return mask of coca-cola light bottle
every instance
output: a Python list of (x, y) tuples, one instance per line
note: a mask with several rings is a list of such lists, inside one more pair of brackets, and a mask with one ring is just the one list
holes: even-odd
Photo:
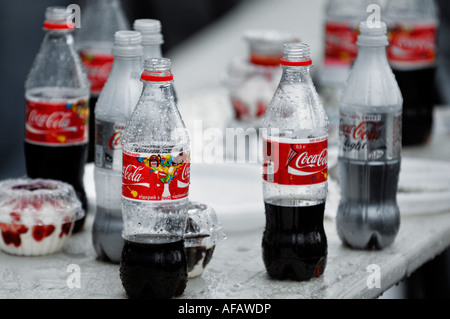
[(312, 63), (308, 44), (291, 43), (284, 45), (284, 53), (281, 62), (283, 73), (278, 87), (264, 117), (263, 142), (263, 195), (265, 204), (266, 224), (262, 243), (263, 259), (267, 272), (272, 278), (279, 279), (305, 280), (322, 275), (326, 266), (327, 254), (327, 240), (323, 225), (323, 221), (327, 194), (328, 160), (327, 140), (328, 136), (328, 119), (311, 78), (310, 71)]
[(337, 213), (336, 223), (339, 236), (343, 242), (351, 247), (361, 249), (386, 247), (394, 243), (400, 224), (400, 216), (396, 197), (401, 161), (402, 133), (402, 96), (386, 56), (388, 41), (385, 22), (380, 22), (378, 27), (362, 21), (358, 41), (358, 56), (350, 75), (341, 100), (339, 131), (339, 163), (341, 198)]
[[(34, 61), (25, 83), (26, 115), (24, 147), (27, 173), (30, 178), (42, 178), (59, 180), (71, 184), (74, 188), (82, 204), (83, 209), (87, 212), (87, 200), (83, 180), (88, 146), (89, 96), (89, 81), (83, 70), (80, 60), (73, 47), (73, 34), (74, 25), (67, 20), (69, 14), (64, 7), (47, 7), (45, 14), (44, 29), (46, 33), (38, 53)], [(73, 231), (77, 232), (81, 230), (85, 222), (85, 217), (76, 222)]]
[(91, 84), (90, 99), (89, 103), (91, 114), (89, 125), (89, 136), (88, 163), (94, 162), (95, 152), (95, 108), (99, 95), (109, 76), (112, 66), (114, 57), (111, 51), (114, 44), (114, 35), (116, 31), (130, 29), (129, 23), (122, 8), (120, 0), (86, 0), (81, 7), (81, 28), (77, 29), (75, 36), (75, 44)]
[(434, 0), (390, 0), (387, 4), (385, 18), (389, 28), (390, 44), (388, 48), (388, 59), (393, 70), (404, 100), (403, 109), (403, 146), (424, 144), (429, 140), (432, 131), (435, 87), (437, 38), (438, 19)]
[(152, 58), (145, 61), (141, 79), (144, 84), (141, 96), (129, 120), (123, 137), (122, 192), (123, 237), (125, 241), (120, 264), (120, 274), (123, 285), (129, 297), (168, 298), (179, 295), (184, 291), (187, 281), (187, 266), (184, 245), (184, 233), (186, 225), (190, 177), (190, 137), (180, 114), (173, 95), (173, 76), (171, 72), (171, 60), (164, 58)]
[(119, 263), (123, 245), (122, 231), (123, 227), (121, 204), (122, 182), (122, 139), (126, 124), (137, 103), (142, 91), (142, 83), (139, 78), (142, 72), (141, 61), (143, 50), (141, 43), (141, 34), (136, 31), (116, 31), (115, 36), (115, 44), (112, 50), (114, 61), (110, 75), (100, 94), (95, 110), (96, 114), (96, 136), (95, 140), (96, 148), (94, 174), (94, 178), (96, 190), (96, 212), (92, 232), (94, 248), (98, 257), (102, 260)]

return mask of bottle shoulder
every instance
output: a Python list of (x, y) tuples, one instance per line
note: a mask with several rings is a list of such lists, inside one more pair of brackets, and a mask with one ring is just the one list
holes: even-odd
[(403, 100), (401, 92), (393, 72), (387, 61), (382, 63), (366, 63), (360, 60), (355, 64), (351, 70), (342, 93), (340, 105), (358, 105), (363, 108), (372, 107), (390, 107), (394, 109), (401, 109), (403, 104)]
[(325, 111), (320, 98), (312, 82), (310, 83), (290, 83), (282, 82), (278, 87), (268, 108), (265, 115), (263, 124), (265, 128), (296, 132), (294, 135), (302, 138), (313, 135), (315, 137), (326, 135), (328, 130), (328, 117)]
[(141, 96), (127, 124), (127, 128), (124, 134), (124, 143), (152, 143), (154, 142), (180, 144), (190, 144), (190, 136), (175, 102), (172, 99), (168, 101), (155, 101)]
[(64, 37), (53, 39), (46, 35), (34, 60), (25, 82), (25, 88), (28, 89), (39, 87), (58, 87), (85, 88), (89, 89), (90, 85), (87, 75), (82, 66), (80, 58), (73, 48), (71, 40)]
[(95, 116), (101, 118), (129, 118), (138, 102), (142, 91), (142, 82), (137, 77), (130, 74), (127, 76), (117, 78), (113, 76), (109, 77), (102, 90), (95, 106)]

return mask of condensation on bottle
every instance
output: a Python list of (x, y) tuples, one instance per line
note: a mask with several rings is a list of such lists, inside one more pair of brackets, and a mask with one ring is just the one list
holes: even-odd
[[(31, 178), (42, 178), (59, 180), (71, 184), (74, 188), (83, 208), (87, 214), (87, 198), (83, 181), (88, 143), (88, 122), (90, 117), (88, 104), (90, 83), (83, 69), (78, 55), (74, 53), (73, 42), (74, 24), (68, 22), (68, 14), (65, 7), (52, 6), (46, 9), (44, 27), (45, 35), (25, 83), (26, 114), (25, 131), (25, 142), (24, 149), (27, 175)], [(86, 215), (76, 222), (73, 232), (79, 232), (83, 227)]]
[(120, 278), (129, 297), (169, 298), (183, 294), (188, 278), (186, 253), (184, 247), (184, 238), (189, 200), (190, 172), (190, 137), (179, 111), (173, 93), (173, 78), (170, 59), (164, 58), (145, 59), (144, 70), (141, 76), (144, 85), (140, 99), (127, 124), (123, 139), (122, 184), (122, 213), (124, 226), (122, 235), (125, 241), (120, 264)]
[(326, 266), (327, 254), (327, 240), (323, 225), (323, 221), (328, 185), (328, 148), (327, 144), (328, 134), (328, 119), (310, 75), (311, 62), (309, 46), (305, 44), (291, 43), (284, 46), (284, 53), (281, 63), (283, 74), (278, 87), (264, 117), (263, 144), (263, 194), (265, 205), (266, 225), (263, 236), (262, 247), (264, 264), (270, 277), (277, 279), (306, 280), (322, 275)]

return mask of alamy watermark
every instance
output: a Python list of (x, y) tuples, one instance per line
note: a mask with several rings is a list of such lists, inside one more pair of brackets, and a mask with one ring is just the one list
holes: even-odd
[(79, 5), (75, 4), (71, 4), (67, 7), (66, 12), (70, 14), (69, 15), (67, 18), (67, 26), (71, 26), (75, 28), (81, 28), (81, 10)]
[(381, 287), (381, 267), (376, 264), (372, 264), (366, 267), (366, 269), (368, 273), (370, 273), (368, 277), (367, 278), (366, 282), (368, 289), (380, 289)]
[(68, 265), (66, 270), (69, 274), (66, 280), (66, 284), (69, 289), (77, 288), (81, 288), (81, 269), (79, 265), (75, 264), (72, 264)]
[(381, 9), (379, 5), (375, 4), (370, 4), (367, 8), (366, 12), (369, 13), (371, 13), (368, 17), (366, 21), (369, 28), (380, 28), (381, 26)]

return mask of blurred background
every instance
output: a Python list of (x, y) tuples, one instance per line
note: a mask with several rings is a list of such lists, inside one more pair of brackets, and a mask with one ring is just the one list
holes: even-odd
[[(161, 20), (164, 41), (162, 48), (163, 55), (172, 59), (176, 89), (180, 101), (221, 86), (222, 77), (232, 57), (246, 54), (247, 50), (246, 44), (242, 40), (242, 35), (245, 30), (259, 28), (274, 28), (295, 34), (304, 42), (310, 45), (313, 62), (320, 65), (324, 49), (325, 0), (163, 0), (128, 0), (121, 3), (130, 24), (137, 18), (149, 18)], [(73, 3), (81, 5), (81, 25), (83, 25), (83, 9), (84, 1), (66, 0), (24, 0), (20, 1), (0, 1), (0, 38), (2, 42), (0, 56), (1, 83), (0, 88), (0, 179), (22, 176), (26, 175), (23, 149), (25, 104), (24, 97), (24, 82), (44, 35), (42, 27), (45, 8), (51, 5), (67, 6)], [(445, 253), (416, 273), (392, 296), (401, 298), (450, 297), (449, 254)], [(435, 105), (450, 105), (450, 5), (449, 1), (438, 0), (440, 24), (438, 46), (438, 67)], [(437, 277), (430, 277), (430, 273)]]

